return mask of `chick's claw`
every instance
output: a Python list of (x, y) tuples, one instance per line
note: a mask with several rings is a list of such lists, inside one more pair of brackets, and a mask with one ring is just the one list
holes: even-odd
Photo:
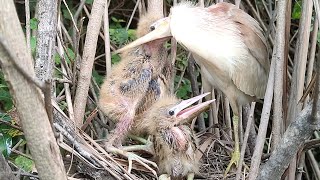
[(129, 163), (128, 172), (131, 173), (132, 167), (132, 161), (134, 160), (136, 161), (149, 170), (156, 176), (157, 174), (155, 170), (148, 165), (149, 164), (153, 166), (154, 168), (158, 169), (157, 164), (151, 161), (141, 157), (131, 152), (125, 152), (127, 153), (128, 163)]
[(128, 172), (131, 173), (132, 167), (132, 161), (136, 161), (137, 162), (149, 170), (156, 176), (157, 174), (155, 170), (148, 165), (149, 164), (155, 168), (156, 169), (158, 169), (157, 164), (151, 161), (141, 157), (131, 152), (128, 152), (120, 149), (113, 146), (108, 146), (110, 145), (106, 144), (106, 150), (111, 153), (124, 156), (125, 157), (128, 159), (129, 166), (128, 167)]
[(163, 174), (159, 176), (158, 180), (171, 180), (170, 176), (167, 174)]

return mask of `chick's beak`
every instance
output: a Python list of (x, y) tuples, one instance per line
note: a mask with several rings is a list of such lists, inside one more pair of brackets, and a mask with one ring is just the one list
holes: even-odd
[(194, 118), (204, 111), (208, 109), (210, 104), (216, 100), (211, 100), (204, 102), (198, 104), (190, 107), (188, 107), (201, 99), (206, 96), (210, 94), (211, 93), (206, 93), (186, 100), (181, 101), (179, 104), (173, 107), (169, 110), (169, 114), (173, 114), (174, 118), (175, 116), (177, 120), (176, 120), (175, 124), (182, 124), (185, 122)]
[(133, 48), (151, 41), (160, 39), (165, 38), (171, 37), (170, 22), (170, 17), (165, 17), (167, 18), (163, 18), (157, 21), (151, 25), (151, 28), (154, 29), (154, 30), (142, 37), (136, 40), (122, 48), (115, 51), (114, 53), (120, 53), (129, 49)]

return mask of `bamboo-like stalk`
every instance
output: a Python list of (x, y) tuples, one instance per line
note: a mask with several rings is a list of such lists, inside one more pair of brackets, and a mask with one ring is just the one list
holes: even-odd
[(251, 168), (249, 174), (249, 180), (255, 180), (258, 174), (259, 169), (265, 140), (269, 119), (271, 109), (272, 99), (273, 99), (274, 81), (275, 61), (272, 61), (271, 64), (267, 86), (262, 112), (261, 116), (259, 129), (257, 138), (256, 143), (255, 150), (253, 153), (251, 163)]
[[(299, 25), (299, 31), (298, 38), (296, 46), (296, 52), (294, 58), (295, 66), (294, 64), (294, 69), (292, 77), (291, 89), (289, 99), (289, 104), (288, 113), (286, 121), (286, 126), (295, 119), (297, 115), (302, 109), (302, 103), (298, 103), (303, 94), (306, 67), (308, 51), (309, 40), (311, 23), (312, 12), (312, 8), (313, 4), (311, 1), (303, 1), (302, 8), (302, 12)], [(289, 171), (288, 176), (289, 179), (295, 179), (296, 163), (296, 159), (295, 157), (289, 167)]]
[(272, 146), (273, 149), (277, 146), (280, 140), (281, 136), (281, 130), (283, 122), (283, 106), (282, 102), (283, 90), (283, 84), (284, 78), (283, 76), (285, 56), (285, 40), (286, 20), (285, 18), (287, 5), (286, 1), (281, 1), (278, 5), (277, 21), (276, 38), (275, 36), (276, 45), (274, 48), (274, 55), (273, 59), (275, 62), (275, 66), (274, 99), (273, 114), (272, 129), (272, 133), (273, 137)]
[(236, 180), (239, 180), (241, 175), (242, 166), (243, 160), (244, 162), (244, 157), (247, 144), (250, 131), (251, 126), (254, 121), (254, 116), (255, 102), (253, 102), (251, 103), (251, 107), (250, 109), (248, 121), (246, 126), (246, 130), (245, 130), (243, 142), (241, 148), (240, 158), (239, 163), (236, 174)]
[(31, 55), (30, 40), (30, 4), (29, 0), (25, 0), (25, 7), (26, 23), (25, 27), (26, 31), (26, 37), (27, 49), (30, 55)]
[(90, 81), (92, 73), (93, 63), (96, 50), (97, 42), (100, 30), (102, 18), (104, 11), (104, 5), (106, 4), (104, 0), (94, 0), (88, 24), (88, 27), (86, 37), (83, 54), (83, 58), (81, 62), (80, 70), (77, 89), (74, 102), (75, 118), (78, 127), (82, 126), (85, 110)]
[[(105, 52), (106, 68), (106, 76), (109, 76), (111, 73), (111, 59), (110, 44), (109, 27), (109, 20), (108, 15), (109, 17), (108, 10), (108, 6), (105, 6), (103, 18), (104, 26), (104, 33), (105, 41), (104, 39), (105, 45)], [(110, 2), (112, 0), (108, 1)]]

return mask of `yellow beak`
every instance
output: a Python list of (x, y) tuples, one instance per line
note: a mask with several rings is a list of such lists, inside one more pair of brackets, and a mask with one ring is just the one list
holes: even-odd
[(154, 30), (142, 37), (125, 46), (122, 48), (115, 51), (113, 52), (116, 53), (120, 53), (124, 51), (128, 50), (151, 41), (172, 36), (171, 34), (170, 25), (170, 17), (166, 17), (159, 20), (152, 24), (150, 28)]

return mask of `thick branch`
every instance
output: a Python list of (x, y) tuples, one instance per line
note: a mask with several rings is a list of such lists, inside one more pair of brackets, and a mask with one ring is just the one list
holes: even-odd
[(8, 164), (6, 160), (2, 154), (0, 154), (0, 180), (15, 180), (17, 179), (12, 172), (9, 165)]
[[(268, 179), (281, 179), (282, 175), (288, 166), (292, 159), (303, 144), (312, 134), (314, 130), (314, 126), (312, 124), (311, 117), (312, 105), (308, 105), (299, 115), (296, 121), (292, 122), (285, 133), (278, 146), (270, 157), (266, 164), (263, 166), (257, 179), (263, 180)], [(319, 104), (318, 107), (319, 109)]]
[[(319, 88), (320, 84), (319, 74), (320, 72), (319, 63), (320, 57), (318, 57), (317, 71), (316, 86), (314, 94), (315, 94), (315, 98), (312, 104), (313, 105), (309, 104), (305, 109), (301, 111), (299, 115), (295, 121), (291, 123), (280, 142), (278, 146), (272, 154), (266, 164), (262, 168), (258, 177), (258, 179), (264, 180), (265, 179), (281, 179), (281, 177), (284, 172), (293, 158), (294, 158), (298, 151), (305, 142), (312, 134), (314, 130), (319, 129), (319, 122), (320, 118), (319, 114), (320, 102)], [(320, 55), (320, 53), (317, 54)]]
[(53, 59), (55, 43), (56, 32), (57, 12), (57, 0), (48, 1), (44, 0), (39, 0), (38, 3), (37, 13), (39, 16), (39, 22), (37, 32), (37, 45), (36, 49), (35, 68), (35, 72), (38, 79), (42, 81), (48, 80), (52, 78), (53, 68)]
[(104, 12), (105, 0), (95, 0), (93, 4), (87, 30), (85, 42), (83, 56), (81, 64), (80, 71), (75, 99), (74, 103), (75, 119), (77, 126), (81, 127), (83, 122), (83, 118), (85, 111), (86, 103), (90, 82), (96, 49), (98, 37), (100, 30), (102, 18)]
[(27, 50), (24, 35), (19, 22), (13, 1), (4, 0), (0, 0), (0, 14), (5, 14), (5, 16), (0, 16), (0, 35), (2, 35), (0, 46), (0, 61), (5, 77), (8, 82), (9, 88), (19, 115), (30, 152), (34, 160), (41, 179), (66, 179), (66, 175), (63, 164), (62, 159), (51, 128), (49, 122), (48, 116), (44, 107), (44, 103), (40, 92), (33, 83), (31, 83), (17, 70), (13, 64), (13, 61), (19, 62), (19, 64), (23, 64), (25, 70), (30, 76), (34, 76), (31, 57)]

